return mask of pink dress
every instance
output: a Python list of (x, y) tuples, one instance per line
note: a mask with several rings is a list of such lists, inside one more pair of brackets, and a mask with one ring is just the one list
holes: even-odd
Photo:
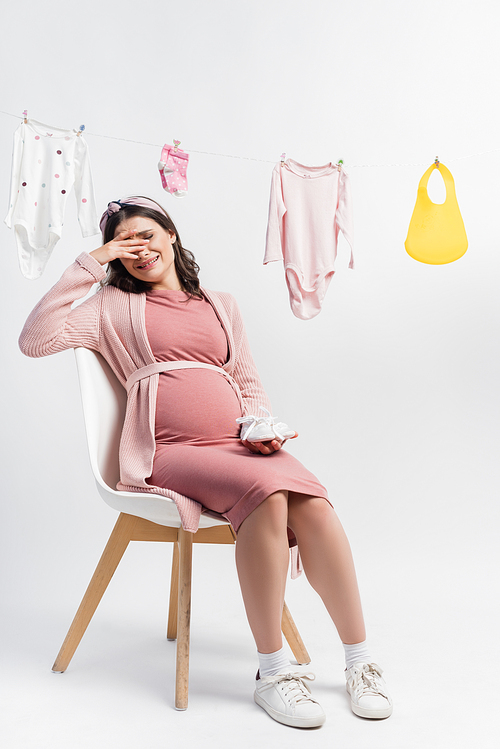
[[(279, 490), (287, 490), (327, 498), (327, 491), (300, 462), (284, 450), (267, 456), (253, 454), (241, 443), (236, 418), (242, 415), (239, 401), (230, 383), (216, 371), (205, 369), (181, 369), (160, 374), (157, 398), (155, 431), (156, 449), (150, 484), (170, 489), (200, 502), (205, 508), (221, 514), (228, 519), (236, 530), (244, 519), (269, 495)], [(155, 290), (147, 293), (146, 306), (146, 328), (150, 346), (157, 361), (187, 360), (222, 366), (228, 359), (228, 344), (225, 332), (211, 304), (205, 299), (192, 298), (188, 301), (183, 291)]]

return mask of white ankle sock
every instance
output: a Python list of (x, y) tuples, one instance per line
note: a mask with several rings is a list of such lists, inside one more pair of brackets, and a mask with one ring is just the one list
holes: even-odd
[(371, 655), (368, 649), (366, 640), (362, 642), (354, 644), (343, 644), (345, 652), (346, 664), (346, 669), (348, 669), (357, 662), (371, 663)]
[(291, 663), (285, 652), (284, 646), (281, 649), (272, 653), (263, 654), (258, 651), (259, 665), (259, 671), (260, 677), (272, 676), (281, 672), (286, 672), (290, 670)]

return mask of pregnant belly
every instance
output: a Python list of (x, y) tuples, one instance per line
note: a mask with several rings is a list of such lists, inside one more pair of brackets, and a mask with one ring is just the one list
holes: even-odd
[(241, 414), (239, 399), (230, 383), (221, 375), (216, 372), (200, 369), (184, 369), (160, 374), (156, 410), (155, 438), (158, 443), (188, 442), (194, 444), (203, 444), (235, 439), (239, 437), (240, 426), (235, 421)]

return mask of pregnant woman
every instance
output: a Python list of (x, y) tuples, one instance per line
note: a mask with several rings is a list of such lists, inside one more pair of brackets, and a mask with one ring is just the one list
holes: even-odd
[[(259, 662), (254, 699), (273, 719), (298, 728), (322, 725), (326, 715), (311, 695), (307, 681), (313, 675), (295, 671), (282, 648), (281, 619), (290, 546), (297, 545), (307, 578), (322, 599), (344, 645), (346, 656), (346, 682), (353, 712), (365, 718), (387, 718), (393, 707), (379, 668), (368, 651), (357, 582), (349, 544), (324, 487), (299, 461), (282, 449), (286, 437), (294, 435), (284, 424), (257, 423), (262, 408), (271, 409), (252, 358), (239, 311), (232, 295), (200, 288), (197, 265), (192, 254), (183, 247), (177, 230), (164, 208), (149, 198), (133, 197), (111, 202), (101, 218), (103, 245), (89, 254), (82, 253), (32, 311), (19, 338), (22, 352), (34, 358), (81, 346), (101, 352), (129, 393), (120, 449), (120, 490), (163, 493), (176, 500), (184, 529), (195, 532), (202, 509), (213, 510), (228, 519), (237, 533), (236, 560), (243, 601), (257, 648)], [(86, 295), (96, 281), (102, 285), (98, 292), (72, 310), (72, 303)]]

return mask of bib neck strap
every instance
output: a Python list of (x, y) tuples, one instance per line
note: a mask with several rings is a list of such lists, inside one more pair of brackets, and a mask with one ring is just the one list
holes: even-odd
[(435, 169), (438, 168), (444, 182), (446, 190), (446, 198), (443, 204), (434, 204), (437, 205), (442, 205), (447, 202), (450, 197), (455, 197), (455, 185), (453, 177), (450, 171), (441, 162), (438, 167), (434, 164), (432, 164), (422, 177), (418, 187), (418, 192), (424, 192), (430, 202), (433, 203), (428, 194), (427, 186), (431, 175)]

